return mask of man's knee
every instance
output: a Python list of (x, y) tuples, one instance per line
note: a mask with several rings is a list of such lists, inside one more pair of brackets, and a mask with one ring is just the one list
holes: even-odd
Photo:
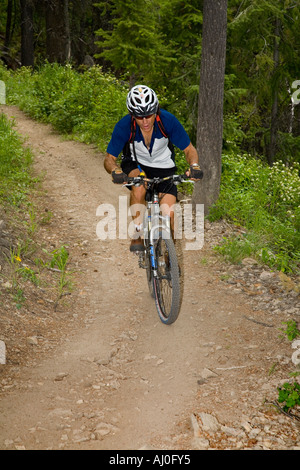
[(132, 187), (131, 196), (131, 200), (135, 202), (136, 203), (144, 203), (145, 197), (145, 188), (142, 186), (138, 186), (136, 187)]

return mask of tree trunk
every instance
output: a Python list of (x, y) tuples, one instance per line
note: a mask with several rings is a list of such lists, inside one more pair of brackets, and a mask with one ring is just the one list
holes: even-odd
[[(274, 162), (274, 159), (276, 151), (277, 136), (278, 124), (278, 83), (276, 82), (273, 89), (273, 98), (271, 114), (270, 138), (270, 142), (268, 150), (268, 154), (267, 156), (269, 165), (272, 166)], [(275, 75), (279, 65), (279, 48), (280, 26), (280, 22), (279, 18), (276, 18), (275, 23), (274, 51), (273, 54), (274, 68), (273, 75)]]
[(136, 82), (136, 77), (134, 73), (132, 73), (131, 75), (130, 73), (129, 84), (129, 89), (131, 89), (135, 86)]
[(7, 10), (6, 29), (4, 45), (6, 51), (8, 51), (10, 46), (11, 32), (12, 14), (13, 0), (8, 0), (7, 6)]
[(71, 55), (70, 46), (69, 14), (68, 13), (68, 0), (45, 0), (46, 22), (46, 26), (47, 38), (46, 42), (47, 56), (49, 62), (56, 62), (63, 64), (70, 60)]
[(223, 112), (224, 82), (226, 51), (227, 19), (227, 0), (204, 0), (203, 9), (203, 22), (202, 51), (200, 71), (200, 81), (198, 111), (197, 140), (197, 150), (199, 155), (200, 165), (204, 173), (203, 181), (195, 184), (193, 199), (193, 204), (204, 204), (204, 212), (207, 214), (212, 204), (216, 202), (219, 194), (221, 175), (221, 163), (223, 128)]
[(33, 14), (34, 6), (32, 0), (20, 0), (21, 12), (21, 62), (22, 66), (34, 66), (34, 35)]
[(72, 4), (71, 21), (70, 19), (71, 25), (72, 36), (71, 41), (72, 55), (75, 62), (79, 65), (83, 64), (85, 59), (87, 49), (86, 38), (86, 15), (89, 7), (86, 0), (73, 0)]

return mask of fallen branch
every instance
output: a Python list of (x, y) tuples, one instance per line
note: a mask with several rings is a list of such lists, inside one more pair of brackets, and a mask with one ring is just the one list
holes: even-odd
[(250, 318), (244, 315), (244, 318), (250, 321), (263, 326), (271, 328), (275, 326), (274, 325), (270, 325), (263, 322), (258, 321), (252, 318)]
[(289, 412), (284, 411), (284, 409), (280, 407), (278, 403), (273, 401), (267, 401), (264, 403), (270, 404), (274, 406), (282, 413), (288, 417), (292, 419), (294, 419), (300, 421), (300, 417), (296, 415)]

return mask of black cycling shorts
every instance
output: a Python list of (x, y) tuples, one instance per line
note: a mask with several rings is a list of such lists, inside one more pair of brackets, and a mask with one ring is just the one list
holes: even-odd
[[(158, 168), (148, 167), (140, 164), (140, 166), (145, 173), (148, 178), (161, 177), (161, 178), (175, 174), (177, 169), (176, 166), (169, 168)], [(177, 197), (177, 186), (171, 180), (160, 183), (158, 186), (159, 193), (171, 194)], [(124, 173), (128, 175), (133, 170), (138, 168), (136, 162), (131, 159), (124, 158), (122, 160), (121, 167)]]

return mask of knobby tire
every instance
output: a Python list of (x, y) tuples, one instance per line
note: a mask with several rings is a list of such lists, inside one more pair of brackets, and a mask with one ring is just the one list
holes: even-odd
[(158, 277), (153, 279), (154, 296), (159, 317), (163, 323), (169, 325), (175, 322), (179, 314), (181, 306), (181, 296), (182, 298), (179, 266), (175, 246), (173, 240), (168, 237), (168, 234), (162, 234), (157, 241), (155, 245), (156, 260), (158, 264), (157, 269), (158, 273)]

